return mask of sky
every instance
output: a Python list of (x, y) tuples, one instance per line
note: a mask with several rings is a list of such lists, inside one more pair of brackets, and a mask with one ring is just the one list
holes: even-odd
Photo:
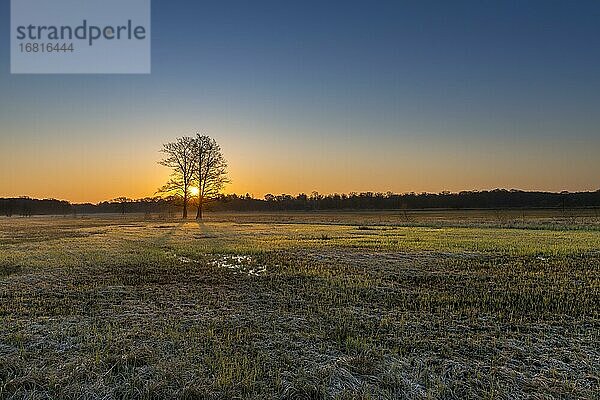
[(265, 194), (362, 191), (429, 192), (513, 188), (527, 190), (569, 191), (600, 190), (600, 1), (429, 1), (209, 1), (153, 0), (152, 5), (152, 72), (148, 75), (10, 75), (10, 16), (8, 0), (0, 3), (0, 197), (25, 195), (82, 202), (96, 202), (120, 196), (135, 198), (150, 196), (168, 179), (169, 171), (158, 164), (161, 145), (178, 137), (203, 132), (218, 140), (228, 161), (231, 183), (224, 192), (261, 196)]

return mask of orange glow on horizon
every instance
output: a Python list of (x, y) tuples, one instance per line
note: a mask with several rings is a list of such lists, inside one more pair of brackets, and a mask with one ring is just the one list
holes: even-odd
[[(323, 194), (358, 192), (431, 192), (493, 189), (497, 188), (550, 191), (594, 191), (600, 188), (596, 171), (600, 170), (600, 161), (595, 152), (597, 147), (585, 142), (527, 142), (523, 140), (511, 145), (496, 139), (462, 142), (454, 142), (441, 138), (408, 139), (396, 137), (374, 142), (365, 137), (353, 142), (340, 142), (337, 138), (300, 141), (292, 136), (266, 142), (255, 140), (253, 136), (238, 134), (217, 138), (229, 163), (230, 184), (225, 186), (223, 193), (249, 194), (259, 199), (268, 193), (276, 195), (318, 192)], [(162, 157), (158, 151), (163, 143), (174, 138), (163, 133), (160, 137), (142, 143), (133, 138), (119, 142), (101, 140), (102, 135), (66, 144), (60, 141), (16, 142), (10, 147), (0, 147), (0, 197), (15, 197), (54, 198), (78, 203), (87, 202), (95, 203), (123, 196), (135, 199), (156, 196), (158, 189), (169, 180), (170, 171), (156, 162)], [(37, 161), (23, 163), (24, 158)]]

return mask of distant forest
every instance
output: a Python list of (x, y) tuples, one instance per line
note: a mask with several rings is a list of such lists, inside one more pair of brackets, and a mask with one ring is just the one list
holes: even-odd
[[(404, 194), (364, 192), (360, 193), (322, 195), (315, 192), (311, 194), (287, 195), (267, 195), (262, 199), (257, 199), (247, 195), (221, 195), (208, 203), (206, 209), (210, 211), (302, 211), (325, 210), (403, 210), (426, 209), (509, 209), (532, 208), (585, 208), (600, 207), (600, 190), (593, 192), (567, 192), (555, 193), (497, 189), (490, 191), (465, 191), (457, 193), (444, 192), (440, 193), (410, 193)], [(0, 198), (0, 216), (56, 215), (106, 213), (128, 213), (163, 214), (174, 216), (182, 206), (182, 201), (177, 196), (139, 199), (135, 200), (123, 197), (95, 204), (72, 204), (68, 202), (51, 199), (11, 198)]]

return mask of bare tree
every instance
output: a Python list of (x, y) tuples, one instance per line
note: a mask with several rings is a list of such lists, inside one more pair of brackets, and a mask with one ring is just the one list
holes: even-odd
[(202, 219), (202, 210), (207, 201), (217, 196), (223, 188), (225, 184), (229, 182), (227, 178), (227, 162), (223, 155), (220, 147), (214, 139), (208, 136), (197, 134), (196, 139), (196, 152), (195, 157), (196, 165), (194, 173), (194, 182), (197, 186), (198, 190), (198, 206), (196, 219)]
[(176, 196), (182, 198), (183, 202), (183, 219), (187, 218), (187, 210), (190, 188), (191, 188), (197, 163), (196, 162), (197, 139), (190, 137), (180, 137), (174, 142), (163, 144), (161, 151), (166, 155), (158, 164), (171, 168), (172, 172), (170, 180), (157, 192)]

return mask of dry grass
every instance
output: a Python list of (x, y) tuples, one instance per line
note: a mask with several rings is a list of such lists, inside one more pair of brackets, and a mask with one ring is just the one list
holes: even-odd
[(594, 398), (600, 389), (599, 372), (600, 233), (593, 228), (559, 229), (537, 220), (535, 229), (495, 228), (487, 224), (423, 226), (380, 224), (381, 214), (369, 221), (364, 214), (339, 216), (328, 213), (319, 222), (317, 213), (306, 223), (299, 223), (291, 216), (254, 215), (214, 216), (207, 223), (115, 218), (44, 218), (0, 220), (0, 398), (20, 399), (51, 398), (254, 398), (313, 399), (390, 398)]

